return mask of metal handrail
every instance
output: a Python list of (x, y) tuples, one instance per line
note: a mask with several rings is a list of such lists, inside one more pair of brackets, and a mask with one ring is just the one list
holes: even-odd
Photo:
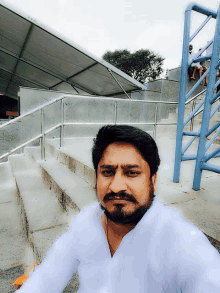
[[(68, 95), (64, 94), (59, 97), (52, 100), (22, 115), (0, 126), (0, 130), (7, 126), (17, 122), (37, 112), (37, 111), (41, 111), (41, 134), (22, 144), (17, 147), (4, 155), (0, 156), (0, 160), (8, 156), (38, 139), (41, 139), (41, 158), (45, 160), (45, 135), (56, 129), (60, 127), (60, 147), (64, 146), (63, 145), (64, 133), (64, 126), (75, 125), (96, 125), (115, 124), (120, 125), (124, 124), (131, 125), (129, 124), (136, 125), (154, 125), (154, 129), (153, 133), (155, 138), (156, 132), (156, 125), (175, 125), (178, 123), (158, 123), (157, 120), (158, 108), (158, 104), (178, 104), (178, 102), (160, 101), (136, 100), (130, 99), (125, 101), (134, 102), (149, 103), (156, 104), (155, 117), (155, 122), (146, 122), (140, 123), (142, 122), (117, 123), (117, 101), (124, 101), (123, 99), (115, 98), (95, 97), (75, 95)], [(114, 116), (113, 123), (97, 122), (99, 123), (85, 122), (82, 123), (78, 122), (64, 122), (64, 98), (88, 99), (102, 100), (102, 101), (106, 100), (115, 102), (114, 107)], [(61, 122), (49, 129), (44, 132), (43, 125), (43, 109), (61, 100), (61, 106), (60, 110), (61, 116)]]
[[(17, 117), (12, 120), (1, 125), (0, 124), (0, 129), (1, 129), (11, 124), (21, 120), (26, 117), (48, 106), (61, 100), (65, 98), (71, 98), (90, 99), (101, 100), (118, 101), (122, 101), (125, 99), (113, 98), (99, 97), (95, 97), (76, 95), (70, 95), (64, 94), (57, 98), (40, 106), (39, 106), (32, 110), (22, 115)], [(126, 101), (133, 102), (151, 103), (170, 104), (178, 104), (178, 102), (172, 102), (160, 101), (156, 101), (140, 100), (126, 99)]]
[(18, 121), (20, 121), (24, 118), (48, 106), (62, 99), (64, 97), (62, 96), (60, 97), (55, 99), (40, 106), (30, 111), (29, 111), (26, 113), (12, 120), (1, 125), (0, 128), (1, 129), (5, 127)]
[[(176, 125), (177, 123), (170, 122), (166, 123), (162, 123), (146, 122), (116, 122), (118, 123), (110, 122), (78, 122), (67, 122), (63, 124), (64, 126), (79, 125), (116, 125), (114, 124), (121, 125), (156, 125)], [(59, 126), (55, 128), (57, 128), (61, 126), (61, 124), (59, 124)]]
[(206, 92), (207, 89), (205, 89), (190, 99), (185, 102), (185, 106), (186, 105), (201, 95), (205, 92)]

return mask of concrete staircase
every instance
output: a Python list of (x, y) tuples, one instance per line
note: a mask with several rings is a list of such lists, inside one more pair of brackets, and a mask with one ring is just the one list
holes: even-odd
[[(59, 139), (53, 139), (47, 140), (46, 149), (46, 161), (40, 160), (40, 147), (26, 147), (24, 154), (11, 155), (7, 163), (0, 164), (1, 172), (6, 175), (2, 179), (1, 200), (1, 228), (3, 232), (1, 240), (1, 250), (5, 253), (1, 256), (0, 287), (0, 292), (15, 292), (11, 284), (19, 276), (23, 274), (26, 266), (36, 262), (40, 263), (52, 245), (68, 228), (76, 214), (97, 201), (94, 188), (95, 184), (95, 176), (91, 160), (91, 154), (92, 138), (70, 138), (64, 140), (64, 148), (59, 148)], [(220, 236), (217, 232), (220, 215), (220, 200), (214, 199), (209, 203), (205, 197), (201, 198), (192, 190), (188, 183), (192, 172), (191, 161), (185, 168), (183, 173), (188, 175), (181, 178), (181, 184), (172, 183), (172, 168), (173, 154), (172, 150), (175, 146), (175, 141), (172, 137), (172, 133), (165, 135), (159, 132), (157, 141), (162, 162), (158, 175), (157, 196), (166, 204), (178, 209), (187, 220), (195, 224), (208, 236), (210, 241), (220, 240)], [(77, 292), (79, 286), (78, 273), (76, 272), (63, 292)], [(208, 223), (204, 223), (204, 213), (207, 220), (208, 215), (213, 218)], [(216, 242), (215, 247), (220, 250), (220, 242)], [(209, 178), (210, 173), (204, 175), (205, 180)], [(195, 210), (199, 203), (200, 210)]]
[[(46, 161), (41, 160), (40, 147), (36, 146), (26, 147), (23, 153), (9, 156), (8, 162), (0, 163), (0, 228), (1, 232), (0, 247), (1, 252), (0, 263), (0, 292), (9, 293), (16, 291), (11, 285), (23, 272), (27, 265), (41, 262), (52, 245), (68, 228), (75, 216), (86, 207), (98, 201), (95, 191), (95, 176), (91, 158), (92, 137), (73, 137), (64, 139), (64, 147), (59, 149), (59, 139), (46, 139)], [(183, 216), (202, 230), (220, 253), (220, 235), (219, 230), (220, 208), (219, 210), (220, 200), (217, 195), (219, 190), (218, 183), (219, 175), (204, 171), (201, 191), (197, 192), (192, 190), (192, 183), (194, 168), (194, 161), (184, 162), (182, 167), (180, 183), (178, 184), (172, 182), (174, 160), (176, 125), (157, 125), (156, 140), (161, 158), (161, 164), (158, 174), (158, 180), (156, 196), (167, 205), (179, 210)], [(77, 292), (79, 286), (78, 273), (76, 272), (63, 292)], [(177, 122), (177, 109), (169, 114), (168, 118), (158, 121), (168, 123)], [(202, 113), (194, 119), (194, 131), (198, 128), (201, 121)], [(189, 109), (188, 105), (185, 116), (189, 115)], [(219, 113), (216, 113), (215, 119), (219, 119)], [(184, 137), (184, 144), (190, 138)], [(192, 147), (195, 153), (197, 144)], [(213, 145), (212, 150), (218, 146)], [(220, 164), (220, 159), (215, 160)]]
[[(94, 188), (95, 184), (94, 170), (89, 166), (87, 166), (75, 156), (70, 155), (70, 151), (74, 153), (74, 148), (70, 149), (66, 148), (61, 151), (55, 147), (59, 140), (52, 141), (47, 142), (46, 155), (47, 161), (40, 160), (40, 147), (26, 147), (24, 154), (11, 155), (8, 162), (0, 164), (1, 174), (6, 174), (2, 180), (0, 197), (1, 219), (1, 229), (3, 232), (1, 240), (1, 256), (0, 277), (3, 282), (0, 282), (0, 292), (14, 292), (15, 290), (10, 284), (17, 279), (18, 276), (23, 274), (24, 270), (27, 265), (41, 262), (52, 245), (60, 236), (66, 232), (69, 226), (76, 215), (87, 206), (94, 204), (97, 200)], [(77, 272), (63, 292), (77, 292), (78, 286)], [(88, 139), (86, 144), (89, 149), (91, 145), (91, 139)], [(76, 138), (74, 146), (78, 150)]]

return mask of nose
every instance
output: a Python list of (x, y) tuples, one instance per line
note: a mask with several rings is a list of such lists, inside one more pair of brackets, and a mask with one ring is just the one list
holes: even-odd
[(115, 176), (113, 177), (111, 182), (109, 186), (109, 188), (112, 192), (117, 193), (124, 191), (128, 190), (127, 189), (127, 186), (125, 182), (125, 180), (121, 174), (119, 173), (121, 172), (116, 172)]

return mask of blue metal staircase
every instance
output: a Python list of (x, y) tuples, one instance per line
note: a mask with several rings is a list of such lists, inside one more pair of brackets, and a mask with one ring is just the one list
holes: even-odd
[[(185, 18), (183, 44), (181, 72), (180, 87), (178, 112), (177, 131), (176, 141), (175, 160), (173, 181), (179, 183), (181, 163), (183, 161), (195, 159), (196, 161), (196, 165), (194, 174), (193, 189), (198, 191), (200, 188), (202, 170), (208, 170), (220, 173), (220, 167), (206, 162), (212, 158), (220, 157), (220, 147), (211, 153), (207, 153), (207, 151), (220, 133), (220, 122), (217, 122), (210, 130), (209, 128), (210, 120), (218, 110), (220, 107), (220, 103), (219, 101), (213, 110), (211, 110), (212, 104), (217, 102), (220, 95), (220, 91), (215, 94), (215, 90), (220, 83), (220, 79), (216, 84), (216, 72), (220, 64), (219, 60), (220, 44), (220, 7), (217, 13), (194, 3), (187, 6), (185, 13)], [(189, 44), (208, 22), (212, 18), (216, 19), (216, 27), (214, 39), (210, 41), (195, 55), (194, 59), (189, 62)], [(188, 93), (186, 93), (186, 88), (188, 71), (188, 67), (194, 62), (200, 62), (211, 58), (211, 63), (210, 67), (202, 76)], [(192, 94), (209, 73), (207, 92), (206, 90), (206, 95), (191, 113), (184, 122), (185, 105), (191, 98)], [(192, 10), (207, 16), (205, 20), (197, 30), (190, 36), (190, 32), (191, 14)], [(194, 118), (197, 113), (203, 111), (203, 115), (201, 127), (196, 131), (184, 131), (184, 127)], [(199, 142), (197, 154), (186, 155), (185, 153), (198, 136), (199, 138)], [(212, 45), (213, 43), (213, 49), (212, 54), (204, 57), (200, 57), (204, 51)], [(184, 148), (182, 148), (183, 140), (183, 136), (193, 136)], [(206, 144), (208, 138), (216, 129), (217, 131), (209, 142)], [(204, 105), (203, 109), (200, 108)]]

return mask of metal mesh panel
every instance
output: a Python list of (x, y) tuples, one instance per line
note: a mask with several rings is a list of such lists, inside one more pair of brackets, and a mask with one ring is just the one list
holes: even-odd
[(96, 99), (87, 100), (89, 99), (82, 100), (84, 99), (76, 99), (66, 98), (64, 102), (65, 106), (64, 112), (65, 122), (76, 122), (80, 123), (87, 122), (92, 122), (96, 123), (98, 122), (113, 123), (114, 119), (114, 102), (103, 99), (95, 100)]
[[(37, 112), (32, 115), (33, 116), (28, 116), (19, 121), (16, 122), (7, 126), (2, 129), (0, 129), (0, 156), (12, 150), (40, 134), (41, 132), (40, 121), (40, 114), (41, 113)], [(38, 141), (34, 144), (39, 143)]]

